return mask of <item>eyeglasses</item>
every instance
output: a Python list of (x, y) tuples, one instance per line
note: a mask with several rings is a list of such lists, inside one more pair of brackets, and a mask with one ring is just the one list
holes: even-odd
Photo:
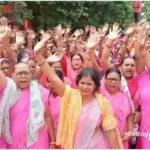
[(22, 75), (26, 76), (30, 75), (30, 72), (27, 72), (23, 71), (25, 72), (20, 72), (16, 73), (16, 75), (22, 77), (20, 76), (24, 76)]
[(105, 79), (111, 82), (114, 82), (112, 81), (116, 82), (121, 81), (119, 79), (113, 78), (107, 78)]

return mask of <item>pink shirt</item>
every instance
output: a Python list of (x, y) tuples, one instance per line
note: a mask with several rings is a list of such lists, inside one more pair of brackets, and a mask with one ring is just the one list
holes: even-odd
[(134, 1), (134, 12), (137, 13), (141, 12), (141, 8), (142, 2), (141, 0), (138, 0)]

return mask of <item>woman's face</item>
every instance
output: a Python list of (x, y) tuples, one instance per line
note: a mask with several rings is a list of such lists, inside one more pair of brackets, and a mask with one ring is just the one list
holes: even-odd
[(10, 68), (8, 67), (10, 67), (8, 63), (2, 63), (1, 65), (1, 69), (5, 76), (8, 77), (9, 77), (10, 73), (9, 70)]
[(47, 84), (46, 82), (46, 87), (50, 90), (52, 94), (56, 96), (57, 95), (58, 95), (54, 88), (53, 84), (48, 80)]
[(80, 57), (81, 56), (75, 55), (74, 55), (71, 61), (72, 67), (74, 70), (78, 70), (82, 68), (82, 61)]
[(122, 45), (119, 43), (118, 42), (115, 46), (115, 52), (117, 53), (119, 49), (120, 49)]
[(34, 61), (33, 60), (29, 60), (28, 62), (29, 68), (30, 66), (30, 70), (32, 74), (33, 75), (34, 75), (36, 71), (36, 65)]
[(92, 95), (96, 87), (95, 83), (94, 82), (90, 76), (83, 76), (80, 80), (78, 84), (78, 87), (80, 91), (82, 96), (87, 96)]
[(123, 63), (121, 69), (121, 71), (124, 77), (128, 79), (132, 79), (135, 73), (135, 61), (131, 58), (126, 58)]
[(121, 63), (122, 55), (118, 54), (117, 54), (116, 58), (117, 62)]
[(118, 91), (120, 87), (120, 78), (119, 74), (115, 72), (110, 72), (112, 73), (109, 73), (105, 79), (105, 86), (108, 92), (110, 93), (114, 93)]

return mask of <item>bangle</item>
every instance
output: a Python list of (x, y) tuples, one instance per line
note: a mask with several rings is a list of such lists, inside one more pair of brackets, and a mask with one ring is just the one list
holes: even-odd
[(56, 145), (56, 142), (50, 142), (50, 145)]
[(43, 66), (41, 65), (45, 64), (46, 60), (45, 60), (40, 64), (37, 65), (39, 66)]

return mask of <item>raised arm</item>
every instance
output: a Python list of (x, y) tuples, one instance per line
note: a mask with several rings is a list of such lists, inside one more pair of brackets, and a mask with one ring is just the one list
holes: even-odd
[(144, 48), (146, 39), (146, 34), (145, 25), (147, 24), (142, 24), (144, 25), (139, 25), (138, 28), (138, 34), (137, 41), (135, 43), (135, 58), (136, 68), (136, 72), (139, 74), (143, 73), (143, 72), (145, 68), (145, 66), (144, 57), (141, 56), (145, 53), (144, 50), (145, 52)]
[(27, 37), (27, 47), (29, 50), (33, 50), (33, 42), (35, 39), (36, 35), (34, 31), (33, 30), (29, 30)]
[(87, 41), (87, 42), (86, 46), (87, 50), (85, 53), (85, 58), (84, 67), (89, 67), (93, 68), (94, 67), (94, 63), (93, 62), (95, 58), (95, 54), (96, 46), (98, 45), (99, 41), (99, 37), (97, 31), (96, 31), (92, 33), (91, 33)]
[(40, 51), (47, 41), (48, 41), (49, 37), (47, 37), (43, 38), (40, 42), (38, 42), (34, 48), (35, 55), (38, 63), (41, 68), (41, 69), (43, 72), (48, 78), (53, 85), (57, 93), (62, 97), (64, 93), (65, 89), (65, 85), (59, 78), (56, 74), (53, 68), (51, 67), (50, 66), (46, 61), (44, 57), (41, 55)]
[(79, 31), (78, 29), (78, 34), (75, 34), (75, 41), (77, 52), (81, 54), (84, 59), (84, 54), (83, 49), (81, 45), (81, 44), (85, 43), (83, 41), (83, 34), (84, 32), (81, 28)]
[(132, 23), (128, 29), (127, 29), (123, 42), (122, 46), (118, 52), (118, 56), (119, 54), (121, 56), (121, 60), (123, 60), (126, 53), (127, 46), (130, 36), (134, 33), (135, 29), (134, 23), (133, 25)]
[(13, 50), (11, 48), (10, 43), (9, 39), (10, 41), (9, 37), (10, 39), (11, 28), (8, 27), (7, 20), (6, 18), (1, 18), (1, 28), (0, 26), (1, 30), (0, 39), (1, 43), (3, 43), (3, 45), (7, 54), (8, 58), (10, 62), (10, 75), (12, 75), (13, 70), (15, 63), (15, 56)]
[(145, 53), (147, 54), (143, 55), (143, 59), (148, 70), (150, 73), (150, 50), (149, 52), (150, 45), (150, 41), (147, 41), (146, 44), (147, 48), (145, 48)]
[(105, 73), (107, 70), (107, 69), (114, 67), (114, 64), (112, 64), (109, 62), (110, 52), (113, 47), (115, 39), (119, 36), (120, 28), (119, 30), (119, 26), (116, 22), (113, 26), (112, 32), (111, 30), (112, 29), (110, 29), (107, 41), (106, 42), (104, 49), (102, 53), (102, 57), (101, 58), (102, 62), (102, 66), (104, 70)]

